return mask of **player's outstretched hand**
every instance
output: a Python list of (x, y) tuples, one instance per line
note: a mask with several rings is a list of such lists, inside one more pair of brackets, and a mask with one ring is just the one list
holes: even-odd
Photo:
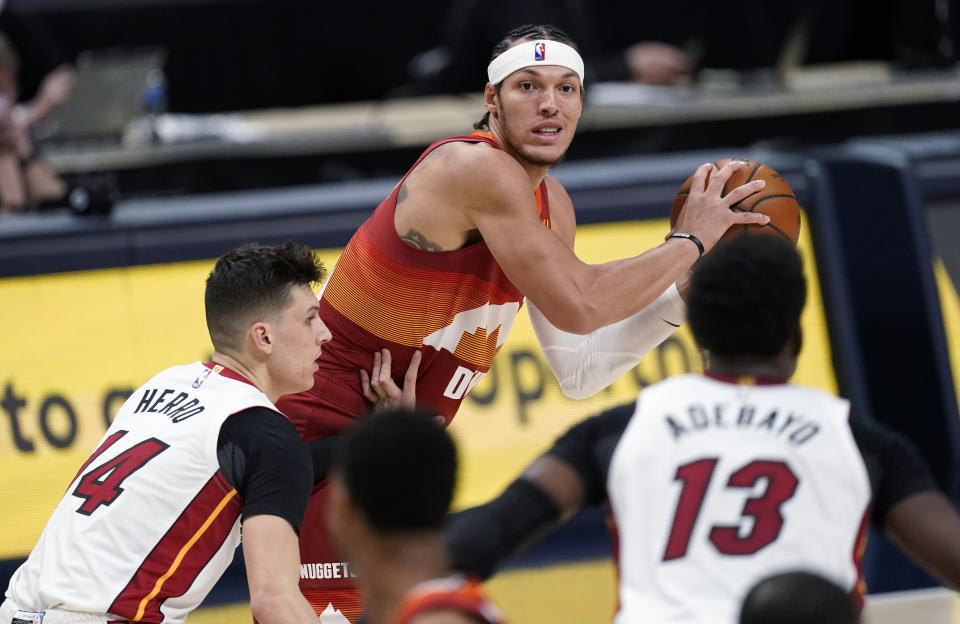
[(729, 208), (746, 197), (763, 189), (765, 184), (764, 180), (755, 180), (735, 188), (723, 195), (723, 190), (730, 177), (745, 164), (734, 159), (707, 177), (714, 168), (713, 163), (707, 163), (699, 167), (694, 174), (686, 203), (674, 227), (674, 231), (692, 234), (698, 237), (707, 252), (711, 249), (730, 226), (738, 224), (755, 224), (762, 225), (769, 222), (769, 216), (757, 213), (734, 211)]
[(414, 351), (409, 365), (404, 377), (402, 388), (398, 386), (391, 376), (391, 354), (387, 347), (373, 353), (373, 365), (370, 373), (363, 369), (360, 370), (360, 375), (362, 391), (365, 398), (374, 404), (374, 410), (382, 410), (397, 407), (414, 408), (416, 403), (416, 382), (418, 369), (422, 356), (420, 350)]

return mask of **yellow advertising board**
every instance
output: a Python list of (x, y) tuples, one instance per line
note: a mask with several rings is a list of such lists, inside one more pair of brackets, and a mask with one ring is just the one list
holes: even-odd
[[(96, 445), (123, 399), (156, 372), (172, 365), (208, 358), (212, 349), (204, 326), (203, 286), (214, 260), (0, 279), (0, 323), (6, 334), (0, 358), (0, 501), (5, 509), (17, 509), (16, 520), (0, 525), (0, 560), (26, 556), (71, 478)], [(475, 504), (493, 496), (570, 424), (613, 404), (633, 400), (639, 389), (668, 375), (701, 368), (701, 359), (684, 327), (630, 373), (596, 396), (579, 402), (563, 397), (539, 349), (526, 315), (522, 313), (490, 372), (469, 395), (451, 428), (461, 447), (462, 470), (457, 505)], [(795, 381), (833, 391), (835, 384), (824, 317), (808, 235), (804, 233), (800, 244), (811, 283), (809, 301), (803, 320), (806, 340)], [(598, 262), (637, 254), (660, 243), (667, 228), (666, 220), (585, 226), (578, 230), (577, 252), (585, 261)], [(320, 255), (331, 268), (340, 250), (323, 250)]]
[(955, 394), (960, 402), (960, 297), (942, 260), (937, 259), (934, 264), (934, 272), (937, 283), (950, 362), (955, 388)]

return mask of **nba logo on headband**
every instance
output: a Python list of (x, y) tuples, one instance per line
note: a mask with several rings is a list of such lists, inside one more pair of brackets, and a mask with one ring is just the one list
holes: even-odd
[(545, 42), (537, 42), (534, 47), (534, 61), (545, 61)]
[(488, 78), (490, 83), (495, 85), (499, 83), (512, 73), (520, 69), (537, 65), (555, 65), (567, 68), (576, 73), (582, 83), (584, 76), (584, 66), (583, 61), (578, 52), (572, 47), (561, 42), (550, 40), (551, 48), (550, 60), (546, 60), (546, 41), (540, 40), (524, 40), (509, 48), (492, 60), (488, 66)]

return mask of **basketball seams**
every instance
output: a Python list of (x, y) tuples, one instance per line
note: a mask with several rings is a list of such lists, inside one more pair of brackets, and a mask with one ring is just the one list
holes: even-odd
[(748, 176), (745, 181), (744, 184), (751, 182), (757, 173), (760, 168), (764, 166), (760, 163), (756, 163), (756, 164), (753, 168)]
[(747, 211), (754, 212), (755, 208), (761, 203), (770, 199), (785, 198), (790, 199), (796, 202), (796, 198), (790, 194), (771, 194), (760, 198), (755, 201), (750, 207)]
[[(758, 198), (754, 195), (744, 199), (730, 207), (732, 211), (768, 214), (778, 225), (772, 221), (764, 226), (743, 224), (731, 228), (723, 237), (742, 232), (764, 232), (766, 227), (795, 244), (794, 237), (787, 233), (789, 231), (798, 234), (801, 226), (801, 218), (795, 195), (787, 182), (782, 176), (769, 166), (751, 159), (737, 159), (749, 165), (748, 169), (737, 171), (724, 186), (722, 196), (728, 196), (727, 187), (733, 188), (757, 179), (764, 179), (767, 184), (762, 193), (769, 193)], [(692, 173), (684, 182), (678, 190), (671, 208), (671, 227), (690, 194), (693, 177)], [(710, 175), (720, 169), (729, 159), (720, 159), (711, 163), (713, 167), (708, 173), (708, 181)], [(796, 211), (796, 224), (784, 222), (784, 217)], [(768, 199), (779, 200), (771, 204), (761, 204)]]
[(771, 223), (767, 223), (764, 227), (768, 227), (770, 228), (782, 236), (787, 240), (793, 244), (795, 244), (792, 237), (788, 235), (782, 230), (776, 226)]

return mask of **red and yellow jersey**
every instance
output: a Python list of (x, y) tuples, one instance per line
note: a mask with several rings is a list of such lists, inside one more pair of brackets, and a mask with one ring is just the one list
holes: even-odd
[(473, 618), (479, 623), (492, 624), (505, 624), (506, 620), (497, 606), (486, 596), (478, 580), (457, 575), (444, 578), (427, 581), (416, 586), (404, 597), (391, 619), (391, 624), (409, 624), (415, 620), (417, 616), (430, 612), (439, 610), (460, 612)]
[[(406, 175), (350, 240), (320, 295), (320, 314), (334, 337), (323, 349), (312, 390), (280, 400), (279, 405), (308, 440), (341, 432), (370, 406), (360, 393), (359, 370), (371, 368), (373, 352), (384, 347), (391, 350), (394, 379), (402, 379), (414, 350), (420, 349), (423, 356), (417, 380), (417, 401), (438, 411), (450, 422), (467, 392), (483, 377), (504, 342), (523, 301), (523, 295), (505, 275), (483, 240), (453, 251), (435, 252), (413, 248), (400, 239), (393, 224), (397, 197)], [(424, 152), (411, 171), (435, 148), (449, 142), (482, 142), (499, 147), (488, 133), (477, 133), (467, 136), (450, 137), (434, 143)], [(540, 219), (549, 228), (549, 207), (545, 181), (535, 191)]]

